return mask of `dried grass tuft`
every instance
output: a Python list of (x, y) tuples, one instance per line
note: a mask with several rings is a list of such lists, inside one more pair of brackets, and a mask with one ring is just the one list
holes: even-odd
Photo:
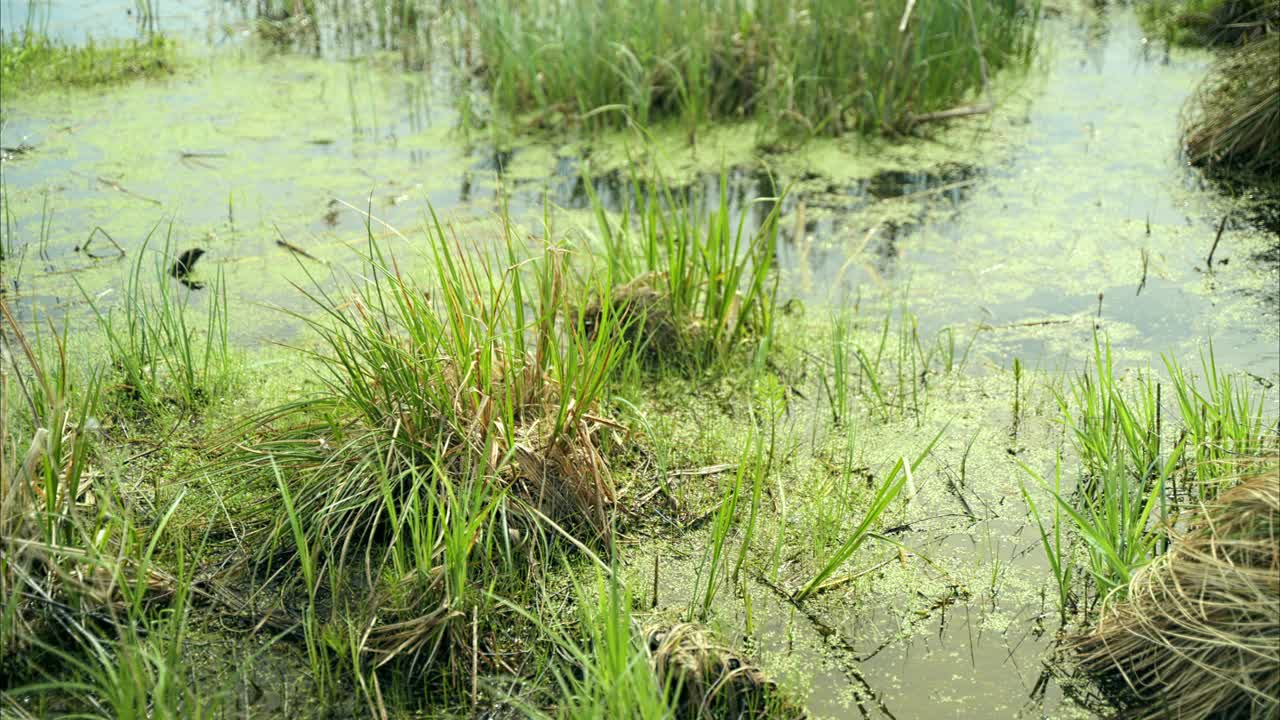
[(1163, 555), (1134, 575), (1126, 600), (1106, 609), (1096, 629), (1075, 641), (1075, 649), (1085, 668), (1095, 676), (1114, 684), (1124, 698), (1120, 718), (1259, 718), (1280, 716), (1280, 465), (1270, 462), (1188, 518), (1188, 530)]
[(728, 718), (741, 719), (761, 718), (804, 718), (805, 713), (785, 700), (776, 685), (759, 669), (728, 648), (715, 644), (704, 629), (695, 624), (679, 623), (674, 625), (649, 628), (645, 633), (652, 668), (660, 683), (672, 693), (672, 705), (676, 719)]
[[(627, 328), (627, 339), (649, 360), (678, 357), (696, 347), (699, 327), (696, 323), (680, 324), (672, 314), (670, 297), (664, 291), (666, 281), (664, 273), (650, 272), (613, 289), (610, 300), (613, 310), (618, 316), (621, 324)], [(599, 326), (603, 305), (598, 297), (581, 310), (585, 328), (592, 332)]]
[(1188, 161), (1196, 165), (1237, 169), (1263, 176), (1280, 171), (1280, 73), (1276, 70), (1280, 62), (1280, 28), (1271, 28), (1257, 39), (1224, 56), (1215, 66), (1192, 100), (1185, 124), (1184, 137)]

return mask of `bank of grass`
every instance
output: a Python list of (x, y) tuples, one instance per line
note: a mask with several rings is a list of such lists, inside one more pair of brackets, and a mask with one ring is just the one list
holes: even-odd
[(159, 34), (153, 34), (144, 39), (99, 44), (91, 40), (83, 46), (73, 46), (58, 42), (38, 32), (23, 32), (0, 38), (0, 73), (4, 78), (0, 91), (6, 99), (63, 87), (92, 88), (114, 85), (140, 78), (162, 77), (173, 73), (176, 65), (175, 42)]
[(1219, 175), (1241, 176), (1274, 185), (1276, 173), (1280, 171), (1280, 73), (1276, 72), (1277, 60), (1280, 56), (1280, 3), (1271, 3), (1276, 15), (1275, 22), (1259, 37), (1228, 53), (1219, 59), (1190, 102), (1184, 125), (1184, 140), (1188, 161)]
[(1247, 42), (1280, 20), (1280, 4), (1272, 0), (1147, 0), (1136, 4), (1140, 20), (1147, 31), (1170, 44), (1198, 46), (1234, 46)]
[(212, 705), (188, 684), (184, 639), (191, 605), (194, 566), (199, 562), (168, 529), (185, 493), (142, 512), (128, 489), (127, 467), (104, 462), (103, 432), (96, 419), (105, 408), (99, 373), (70, 366), (66, 332), (52, 328), (46, 336), (29, 336), (0, 301), (6, 364), (0, 375), (0, 590), (5, 605), (0, 617), (0, 700), (4, 714), (20, 718), (74, 715), (107, 718), (212, 716)]
[[(465, 701), (477, 676), (502, 669), (484, 658), (504, 656), (522, 619), (503, 608), (534, 603), (552, 559), (563, 552), (605, 570), (615, 550), (616, 524), (636, 510), (622, 505), (614, 477), (623, 458), (633, 455), (638, 436), (618, 415), (626, 404), (613, 399), (623, 385), (652, 381), (666, 372), (724, 373), (735, 364), (724, 356), (749, 356), (770, 328), (747, 320), (765, 315), (773, 297), (767, 283), (772, 230), (729, 232), (727, 198), (720, 198), (705, 233), (691, 228), (649, 248), (655, 269), (621, 262), (645, 247), (616, 227), (597, 258), (583, 248), (559, 244), (549, 218), (544, 218), (543, 242), (532, 245), (503, 212), (496, 246), (478, 238), (462, 239), (433, 215), (425, 227), (427, 276), (406, 274), (370, 234), (361, 274), (337, 293), (318, 283), (304, 289), (316, 312), (299, 315), (319, 343), (306, 351), (321, 386), (312, 396), (273, 406), (240, 428), (220, 471), (264, 488), (279, 501), (264, 507), (255, 537), (254, 578), (277, 577), (283, 610), (301, 624), (313, 673), (329, 693), (354, 676), (371, 711), (378, 707), (377, 676), (384, 682), (428, 682), (448, 698)], [(618, 288), (669, 273), (674, 284), (654, 282), (643, 304)], [(641, 359), (655, 333), (669, 339), (662, 363)]]
[[(40, 427), (64, 439), (60, 450), (36, 459), (40, 485), (4, 485), (3, 537), (6, 608), (27, 649), (47, 645), (46, 656), (3, 649), (9, 698), (49, 697), (36, 716), (64, 707), (104, 716), (198, 716), (222, 711), (223, 687), (192, 681), (208, 644), (190, 639), (193, 623), (292, 653), (316, 715), (500, 714), (511, 709), (544, 717), (780, 717), (791, 710), (760, 671), (715, 638), (755, 635), (753, 592), (768, 592), (800, 614), (816, 614), (899, 551), (888, 524), (906, 519), (911, 499), (942, 467), (925, 460), (941, 443), (938, 393), (965, 367), (973, 340), (948, 329), (929, 340), (907, 308), (805, 317), (776, 308), (771, 230), (731, 219), (723, 195), (698, 212), (656, 187), (655, 203), (624, 221), (603, 217), (592, 243), (569, 244), (545, 217), (539, 238), (500, 216), (497, 238), (473, 237), (432, 217), (421, 238), (427, 270), (418, 275), (385, 253), (370, 231), (363, 267), (334, 291), (325, 279), (303, 289), (313, 301), (301, 347), (277, 350), (290, 362), (230, 374), (247, 400), (213, 403), (183, 390), (187, 368), (203, 368), (204, 345), (162, 342), (168, 336), (219, 340), (220, 310), (182, 326), (171, 316), (191, 310), (153, 285), (174, 280), (143, 261), (114, 314), (103, 309), (100, 333), (126, 335), (132, 317), (179, 328), (148, 335), (145, 360), (137, 343), (117, 342), (96, 369), (97, 384), (72, 387), (61, 352), (31, 353), (48, 377), (5, 429), (4, 477), (25, 476), (25, 452)], [(1258, 450), (1269, 426), (1257, 397), (1205, 356), (1199, 380), (1170, 363), (1167, 385), (1122, 379), (1101, 342), (1094, 366), (1061, 394), (1063, 420), (1079, 446), (1099, 509), (1147, 514), (1096, 527), (1141, 551), (1164, 546), (1161, 528), (1141, 521), (1216, 495), (1231, 476), (1215, 465)], [(1040, 509), (1046, 548), (1091, 536), (1071, 516), (1095, 517), (1057, 486), (1062, 503)], [(216, 438), (140, 423), (124, 437), (111, 419), (133, 422), (140, 412), (182, 417), (221, 413), (226, 425)], [(681, 550), (635, 571), (633, 543), (670, 539)], [(63, 605), (94, 621), (80, 637), (62, 632)], [(145, 463), (187, 443), (202, 464)], [(1094, 564), (1070, 574), (1063, 604), (1087, 601), (1079, 583)], [(266, 674), (236, 679), (271, 694), (291, 681)], [(1033, 422), (1015, 369), (1011, 415)], [(1104, 563), (1106, 552), (1076, 554), (1067, 546), (1057, 564)], [(85, 578), (129, 585), (113, 596), (85, 593)], [(658, 333), (670, 339), (665, 359), (644, 356)], [(125, 391), (136, 381), (158, 399), (145, 405)], [(107, 433), (85, 433), (90, 416), (107, 420)], [(234, 712), (260, 710), (248, 689)], [(684, 564), (688, 580), (658, 584)], [(87, 483), (98, 493), (91, 504), (75, 489)], [(1174, 478), (1181, 492), (1152, 496)]]
[(1183, 528), (1166, 551), (1135, 574), (1125, 589), (1126, 599), (1108, 607), (1094, 629), (1073, 640), (1084, 667), (1122, 691), (1124, 717), (1142, 718), (1274, 717), (1280, 710), (1280, 645), (1277, 641), (1276, 619), (1280, 614), (1280, 466), (1272, 457), (1251, 461), (1237, 460), (1233, 487), (1185, 514), (1178, 524)]
[(562, 2), (555, 0), (477, 2), (474, 22), (483, 76), (496, 108), (542, 126), (622, 127), (674, 119), (694, 138), (705, 123), (755, 118), (777, 132), (811, 135), (902, 132), (929, 120), (981, 111), (991, 96), (981, 92), (998, 69), (1026, 65), (1035, 45), (1040, 5), (1034, 0), (944, 0), (940, 2), (870, 3), (855, 7), (837, 0), (743, 2), (739, 0)]

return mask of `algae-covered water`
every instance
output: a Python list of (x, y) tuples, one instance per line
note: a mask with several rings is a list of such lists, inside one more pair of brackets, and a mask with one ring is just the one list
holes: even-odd
[[(661, 136), (646, 146), (627, 136), (555, 147), (468, 125), (459, 117), (458, 95), (471, 92), (443, 69), (405, 71), (393, 52), (340, 61), (269, 51), (241, 40), (203, 45), (202, 17), (232, 40), (253, 27), (216, 4), (208, 16), (181, 4), (168, 11), (196, 53), (173, 79), (98, 92), (52, 92), (6, 103), (3, 146), (34, 148), (4, 161), (5, 204), (14, 256), (5, 262), (11, 302), (22, 310), (78, 304), (72, 273), (94, 293), (123, 278), (124, 265), (74, 252), (98, 226), (126, 247), (137, 247), (154, 227), (178, 249), (200, 245), (224, 272), (237, 304), (287, 303), (297, 296), (287, 281), (302, 277), (281, 238), (341, 268), (355, 264), (347, 246), (361, 241), (366, 211), (412, 238), (430, 206), (448, 218), (492, 218), (500, 186), (511, 195), (516, 217), (535, 222), (545, 194), (557, 206), (584, 207), (581, 161), (590, 156), (596, 181), (605, 186), (630, 155), (657, 156), (673, 180), (714, 191), (720, 167), (729, 165), (735, 198), (749, 199), (790, 187), (781, 254), (790, 293), (819, 303), (890, 297), (907, 304), (929, 327), (986, 328), (992, 343), (1032, 364), (1061, 365), (1089, 338), (1098, 320), (1127, 350), (1190, 352), (1209, 337), (1228, 363), (1269, 377), (1276, 370), (1277, 267), (1266, 258), (1277, 230), (1249, 223), (1248, 200), (1225, 199), (1181, 164), (1177, 141), (1180, 112), (1209, 63), (1206, 53), (1160, 49), (1144, 38), (1132, 15), (1123, 10), (1048, 21), (1039, 65), (1028, 77), (1004, 81), (1000, 112), (905, 145), (822, 139), (789, 152), (756, 154), (751, 125), (714, 130), (690, 150), (686, 140)], [(55, 4), (50, 29), (74, 40), (90, 20), (106, 35), (129, 31), (127, 7), (97, 2), (74, 10)], [(1224, 216), (1228, 216), (1211, 272), (1204, 266)], [(253, 338), (253, 324), (236, 323), (240, 338)]]
[[(1009, 412), (1007, 377), (995, 375), (1014, 361), (1049, 372), (1082, 366), (1100, 329), (1126, 360), (1157, 366), (1160, 353), (1191, 359), (1212, 339), (1218, 364), (1249, 373), (1265, 389), (1280, 379), (1280, 239), (1249, 197), (1229, 198), (1182, 163), (1178, 147), (1180, 114), (1211, 61), (1206, 52), (1166, 48), (1147, 39), (1129, 9), (1074, 10), (1046, 19), (1039, 58), (1029, 73), (997, 82), (998, 110), (907, 141), (823, 139), (760, 151), (763, 130), (749, 124), (709, 129), (692, 148), (683, 132), (626, 133), (567, 141), (523, 138), (472, 112), (481, 101), (470, 80), (452, 73), (445, 48), (418, 50), (412, 62), (397, 44), (322, 33), (315, 47), (275, 47), (255, 41), (255, 11), (230, 2), (160, 4), (153, 22), (182, 41), (181, 65), (172, 77), (94, 91), (54, 90), (5, 101), (3, 112), (4, 299), (25, 323), (50, 315), (89, 328), (88, 296), (110, 302), (121, 295), (131, 261), (144, 248), (164, 264), (163, 250), (206, 249), (198, 273), (226, 278), (232, 338), (245, 349), (296, 336), (300, 321), (271, 307), (306, 308), (294, 285), (355, 272), (369, 232), (413, 269), (421, 226), (432, 209), (461, 232), (495, 235), (502, 204), (537, 237), (546, 201), (562, 231), (591, 233), (588, 184), (611, 210), (630, 202), (625, 181), (637, 157), (695, 197), (716, 197), (722, 177), (747, 223), (759, 222), (770, 205), (751, 201), (786, 191), (781, 219), (780, 298), (812, 320), (835, 312), (910, 311), (925, 338), (950, 327), (963, 344), (975, 337), (968, 373), (934, 390), (932, 419), (867, 428), (858, 441), (882, 458), (916, 451), (946, 423), (936, 472), (902, 510), (896, 539), (918, 553), (881, 553), (879, 569), (802, 612), (763, 578), (753, 580), (751, 619), (734, 610), (718, 625), (821, 717), (1088, 717), (1095, 698), (1052, 663), (1057, 624), (1039, 537), (1026, 520), (1011, 456), (1048, 473), (1063, 438), (1052, 394), (1028, 395), (1025, 427)], [(129, 37), (137, 30), (136, 4), (99, 1), (50, 4), (46, 32), (69, 42)], [(624, 563), (637, 586), (646, 586), (653, 553), (676, 558), (665, 565), (660, 607), (683, 607), (703, 538), (697, 535), (629, 550)], [(795, 436), (815, 438), (816, 406), (793, 419)], [(20, 28), (27, 11), (6, 1), (0, 32)], [(99, 228), (126, 251), (121, 259), (99, 240), (82, 249)], [(797, 445), (821, 455), (820, 439)]]

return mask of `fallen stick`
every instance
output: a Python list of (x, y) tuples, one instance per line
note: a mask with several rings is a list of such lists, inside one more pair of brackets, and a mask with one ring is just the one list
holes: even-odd
[(276, 245), (308, 259), (327, 265), (328, 262), (313, 255), (303, 248), (288, 241), (284, 237), (277, 225), (273, 225), (279, 237), (275, 242)]
[(917, 115), (909, 115), (908, 123), (912, 128), (916, 125), (928, 122), (952, 119), (989, 113), (992, 109), (991, 105), (985, 103), (978, 105), (970, 105)]
[(102, 176), (97, 176), (97, 181), (117, 191), (134, 197), (149, 203), (159, 206), (163, 204), (162, 202), (139, 194), (129, 190), (118, 183)]

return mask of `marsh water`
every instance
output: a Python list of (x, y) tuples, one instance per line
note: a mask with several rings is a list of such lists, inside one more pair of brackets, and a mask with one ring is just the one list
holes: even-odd
[[(782, 295), (815, 314), (852, 306), (910, 308), (927, 336), (945, 327), (982, 338), (974, 373), (947, 394), (956, 404), (953, 447), (978, 436), (965, 485), (940, 479), (915, 494), (901, 538), (955, 575), (927, 572), (905, 557), (875, 575), (857, 604), (832, 603), (808, 620), (783, 598), (760, 586), (752, 631), (738, 638), (789, 684), (804, 689), (813, 713), (825, 717), (1025, 717), (1091, 715), (1086, 694), (1050, 668), (1055, 626), (1039, 539), (1022, 514), (1000, 510), (1018, 497), (1016, 480), (997, 470), (1012, 447), (1055, 447), (1050, 427), (1009, 434), (1009, 406), (984, 384), (983, 368), (1007, 368), (1012, 359), (1050, 370), (1079, 367), (1102, 328), (1123, 357), (1156, 365), (1162, 352), (1190, 359), (1211, 337), (1219, 364), (1251, 373), (1268, 388), (1280, 375), (1277, 227), (1255, 212), (1250, 198), (1229, 197), (1183, 164), (1178, 152), (1179, 115), (1211, 61), (1206, 53), (1169, 49), (1147, 40), (1128, 9), (1065, 12), (1047, 20), (1037, 66), (1026, 75), (997, 83), (999, 110), (907, 142), (823, 139), (759, 155), (751, 125), (710, 130), (691, 148), (684, 133), (642, 141), (627, 133), (564, 144), (518, 138), (473, 114), (470, 81), (452, 74), (447, 49), (428, 44), (411, 52), (370, 22), (362, 35), (325, 29), (312, 41), (273, 46), (256, 39), (255, 10), (229, 2), (161, 3), (153, 22), (183, 42), (185, 66), (171, 78), (98, 91), (52, 92), (5, 103), (2, 133), (5, 297), (25, 321), (50, 315), (88, 321), (85, 297), (118, 297), (130, 266), (99, 241), (91, 254), (80, 249), (98, 227), (129, 252), (165, 250), (206, 249), (201, 272), (225, 276), (236, 342), (250, 346), (293, 335), (297, 322), (270, 306), (305, 307), (293, 283), (357, 271), (367, 229), (405, 259), (415, 256), (419, 226), (431, 208), (456, 227), (495, 232), (501, 201), (536, 237), (545, 200), (557, 207), (560, 229), (591, 231), (587, 182), (613, 208), (629, 201), (625, 161), (635, 154), (653, 158), (691, 197), (715, 195), (723, 176), (747, 222), (758, 222), (767, 206), (751, 200), (787, 189), (781, 223)], [(133, 2), (52, 2), (45, 20), (49, 34), (73, 42), (132, 37), (139, 27)], [(26, 21), (27, 6), (4, 1), (3, 33)], [(903, 425), (871, 431), (885, 445), (921, 430)], [(666, 581), (679, 593), (682, 564), (674, 562)]]

